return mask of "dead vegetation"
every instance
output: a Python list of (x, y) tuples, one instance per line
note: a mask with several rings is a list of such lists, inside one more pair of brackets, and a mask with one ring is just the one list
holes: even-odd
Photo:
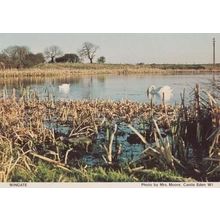
[[(199, 90), (198, 85), (193, 92), (191, 105), (184, 105), (184, 94), (182, 94), (182, 101), (179, 105), (171, 106), (163, 104), (159, 105), (144, 103), (133, 102), (126, 100), (117, 102), (103, 100), (55, 101), (49, 94), (46, 100), (40, 100), (36, 93), (23, 90), (16, 96), (15, 91), (7, 97), (4, 90), (0, 102), (0, 181), (6, 182), (19, 180), (15, 176), (27, 181), (36, 181), (36, 176), (39, 176), (39, 167), (42, 162), (62, 171), (54, 181), (65, 180), (72, 181), (72, 178), (63, 177), (64, 173), (68, 176), (78, 173), (80, 178), (74, 180), (86, 180), (85, 176), (91, 171), (91, 165), (81, 162), (81, 158), (85, 155), (95, 155), (98, 162), (93, 164), (92, 169), (98, 166), (118, 172), (126, 173), (127, 180), (142, 181), (144, 176), (153, 174), (149, 170), (154, 169), (165, 172), (170, 171), (187, 178), (191, 178), (201, 181), (220, 181), (220, 154), (219, 137), (220, 133), (219, 122), (219, 106), (213, 97), (207, 92)], [(138, 157), (125, 163), (120, 160), (123, 154), (124, 143), (119, 141), (120, 137), (126, 134), (127, 130), (120, 128), (121, 124), (125, 124), (130, 133), (136, 136), (140, 141), (139, 145), (143, 148)], [(136, 144), (134, 138), (131, 134), (130, 139)]]
[(0, 70), (0, 78), (6, 79), (9, 77), (17, 78), (26, 77), (59, 77), (63, 76), (67, 77), (76, 76), (90, 75), (111, 74), (119, 74), (123, 75), (136, 74), (159, 74), (163, 75), (180, 74), (208, 74), (212, 71), (218, 74), (220, 70), (218, 66), (216, 66), (216, 69), (212, 69), (208, 64), (205, 68), (200, 68), (198, 69), (193, 67), (193, 65), (184, 67), (184, 65), (180, 65), (178, 68), (178, 65), (156, 65), (146, 64), (142, 65), (120, 64), (98, 64), (66, 63), (56, 63), (54, 64), (42, 64), (35, 66), (31, 68), (21, 69), (4, 69)]

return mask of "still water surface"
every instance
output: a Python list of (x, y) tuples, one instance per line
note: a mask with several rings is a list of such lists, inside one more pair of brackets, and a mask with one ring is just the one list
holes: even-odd
[(128, 99), (134, 101), (145, 102), (152, 98), (155, 103), (161, 102), (161, 94), (156, 94), (147, 96), (147, 90), (150, 86), (154, 85), (156, 88), (165, 86), (169, 86), (172, 91), (170, 94), (165, 95), (166, 102), (172, 104), (180, 101), (180, 94), (185, 88), (186, 92), (186, 99), (189, 95), (196, 83), (200, 84), (201, 88), (206, 88), (212, 78), (212, 74), (207, 74), (205, 75), (168, 75), (164, 76), (158, 75), (106, 75), (86, 76), (80, 77), (78, 76), (70, 78), (57, 78), (25, 79), (13, 80), (6, 82), (1, 82), (0, 89), (7, 88), (7, 89), (9, 95), (14, 87), (18, 92), (21, 87), (29, 88), (33, 91), (36, 91), (40, 98), (44, 98), (49, 93), (53, 94), (56, 100), (91, 99), (108, 99), (117, 100)]

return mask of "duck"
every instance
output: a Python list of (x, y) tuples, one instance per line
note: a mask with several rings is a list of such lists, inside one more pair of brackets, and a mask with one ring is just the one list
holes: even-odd
[(71, 84), (67, 84), (65, 83), (60, 85), (59, 86), (59, 91), (63, 93), (68, 94), (69, 93), (70, 85)]
[(166, 85), (161, 87), (156, 88), (156, 86), (155, 85), (151, 85), (147, 90), (147, 94), (148, 98), (150, 96), (158, 95), (157, 96), (163, 97), (163, 93), (164, 94), (164, 98), (166, 101), (170, 100), (173, 95), (173, 90), (170, 86)]

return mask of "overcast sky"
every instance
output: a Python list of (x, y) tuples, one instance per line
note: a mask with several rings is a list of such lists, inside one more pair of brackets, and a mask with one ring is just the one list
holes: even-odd
[(43, 52), (45, 48), (52, 45), (56, 45), (60, 47), (64, 53), (77, 53), (77, 51), (85, 41), (92, 42), (100, 47), (97, 53), (97, 56), (105, 56), (108, 63), (136, 63), (140, 62), (149, 63), (212, 63), (212, 38), (216, 37), (216, 62), (220, 62), (220, 34), (117, 34), (111, 33), (113, 34), (0, 34), (0, 50), (12, 45), (27, 46), (31, 49), (32, 52)]

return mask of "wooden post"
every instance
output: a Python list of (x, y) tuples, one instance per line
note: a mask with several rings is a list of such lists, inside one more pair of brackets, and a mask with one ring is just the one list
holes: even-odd
[(213, 71), (213, 82), (215, 82), (215, 76), (214, 72), (215, 66), (215, 41), (216, 43), (215, 38), (213, 38), (213, 69), (212, 67)]
[(216, 42), (214, 37), (213, 40), (213, 69), (215, 66), (215, 42)]

